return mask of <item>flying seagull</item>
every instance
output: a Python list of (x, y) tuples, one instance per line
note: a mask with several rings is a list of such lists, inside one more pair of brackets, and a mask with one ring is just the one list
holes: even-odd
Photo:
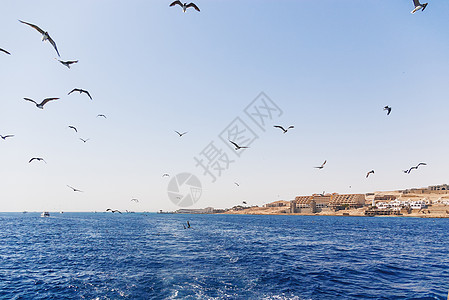
[(0, 139), (1, 138), (4, 140), (6, 140), (6, 138), (14, 137), (14, 135), (6, 135), (4, 136), (0, 135)]
[(386, 106), (382, 109), (387, 111), (387, 115), (389, 115), (391, 112), (391, 107), (387, 106)]
[(179, 136), (180, 137), (181, 137), (187, 133), (188, 132), (185, 132), (181, 133), (175, 130), (175, 131)]
[(369, 171), (366, 175), (366, 178), (368, 178), (370, 174), (374, 174), (374, 170)]
[(419, 166), (424, 165), (424, 166), (428, 164), (421, 162), (417, 165), (416, 166), (412, 166), (411, 168), (407, 170), (403, 170), (403, 172), (408, 174), (412, 171), (410, 170), (417, 169), (418, 169)]
[(78, 60), (74, 61), (63, 61), (58, 59), (59, 62), (65, 66), (70, 69), (70, 65), (73, 64), (78, 63)]
[(239, 187), (240, 186), (239, 183), (235, 182), (234, 183), (235, 185)]
[(41, 103), (38, 104), (37, 102), (32, 99), (28, 98), (24, 98), (24, 100), (28, 101), (33, 102), (36, 106), (37, 107), (41, 109), (43, 109), (45, 104), (49, 102), (50, 101), (60, 99), (58, 98), (48, 98), (44, 99)]
[(75, 192), (84, 192), (82, 191), (68, 185), (66, 186), (68, 187), (74, 191)]
[(230, 140), (228, 141), (233, 144), (235, 146), (235, 150), (243, 149), (246, 148), (250, 148), (246, 146), (240, 146), (234, 142)]
[(137, 203), (139, 202), (139, 200), (135, 198), (131, 199), (131, 201), (133, 201)]
[(98, 114), (97, 117), (102, 117), (106, 119), (106, 116), (103, 114)]
[(9, 55), (11, 55), (10, 52), (7, 51), (1, 48), (0, 47), (0, 51), (5, 53)]
[(79, 139), (85, 143), (89, 140), (89, 138), (87, 139), (83, 139), (81, 138)]
[(113, 210), (109, 208), (105, 210), (107, 211), (111, 211), (113, 213), (117, 212), (121, 214), (122, 214), (122, 212), (118, 210)]
[(325, 164), (326, 164), (327, 160), (325, 160), (322, 165), (318, 167), (313, 167), (319, 169), (323, 169)]
[(276, 128), (280, 128), (283, 132), (284, 134), (290, 129), (294, 128), (294, 127), (293, 125), (288, 127), (287, 129), (284, 129), (282, 126), (278, 125), (273, 126)]
[(33, 160), (42, 161), (46, 163), (46, 161), (42, 158), (38, 157), (34, 157), (30, 159), (29, 162), (30, 164)]
[(161, 176), (164, 177), (170, 177), (170, 175), (166, 173), (165, 173)]
[(185, 13), (187, 8), (192, 7), (198, 11), (199, 13), (200, 11), (200, 9), (193, 3), (188, 3), (190, 4), (184, 3), (182, 3), (182, 2), (178, 0), (179, 1), (175, 1), (169, 5), (171, 7), (177, 5), (181, 6), (183, 10), (184, 14)]
[(44, 41), (48, 40), (52, 45), (56, 51), (59, 57), (60, 57), (60, 55), (57, 48), (56, 44), (53, 39), (52, 39), (48, 33), (49, 32), (44, 31), (36, 25), (19, 20), (22, 23), (30, 26), (35, 29), (40, 33), (41, 33), (43, 37), (42, 36), (42, 41)]
[(241, 202), (244, 204), (247, 204), (247, 202), (245, 201)]
[(84, 93), (88, 95), (88, 96), (92, 101), (92, 98), (88, 91), (86, 90), (81, 89), (77, 88), (75, 88), (67, 94), (69, 95), (73, 92), (79, 92), (80, 94)]
[(420, 10), (424, 11), (424, 10), (428, 4), (428, 3), (421, 4), (419, 1), (420, 0), (413, 0), (413, 1), (415, 8), (410, 12), (413, 14), (418, 11)]
[(74, 130), (76, 132), (78, 132), (76, 127), (70, 125), (70, 126), (67, 127), (70, 128)]

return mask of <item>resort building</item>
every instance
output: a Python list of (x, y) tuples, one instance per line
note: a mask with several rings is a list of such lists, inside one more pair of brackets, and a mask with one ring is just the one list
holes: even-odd
[(401, 192), (404, 194), (428, 194), (432, 193), (433, 194), (445, 194), (449, 193), (449, 186), (446, 184), (441, 184), (443, 185), (430, 186), (426, 188), (416, 188), (408, 189), (400, 191)]
[(280, 201), (277, 201), (270, 203), (263, 205), (268, 208), (269, 207), (286, 207), (290, 206), (290, 201), (278, 200)]
[(365, 195), (361, 194), (339, 194), (335, 193), (333, 194), (314, 194), (311, 196), (298, 196), (293, 200), (291, 201), (290, 210), (291, 213), (313, 213), (320, 212), (328, 210), (337, 210), (349, 208), (356, 208), (364, 206), (365, 202)]

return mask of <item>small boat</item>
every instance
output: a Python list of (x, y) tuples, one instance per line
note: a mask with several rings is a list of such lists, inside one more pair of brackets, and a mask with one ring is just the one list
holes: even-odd
[(41, 215), (41, 217), (50, 217), (50, 216), (49, 212), (43, 212)]

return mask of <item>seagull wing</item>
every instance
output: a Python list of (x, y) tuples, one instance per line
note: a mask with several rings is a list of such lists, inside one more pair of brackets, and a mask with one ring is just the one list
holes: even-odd
[(234, 142), (230, 140), (228, 141), (233, 144), (236, 148), (242, 148)]
[(85, 90), (82, 91), (87, 94), (90, 99), (92, 100), (92, 98), (89, 92)]
[(290, 129), (291, 129), (295, 127), (292, 125), (288, 127), (287, 130)]
[(177, 5), (180, 5), (182, 7), (183, 6), (181, 1), (176, 1), (172, 2), (169, 6), (170, 7)]
[[(175, 130), (176, 133), (180, 136), (181, 136), (183, 135), (179, 132)], [(179, 1), (178, 0), (178, 2), (179, 2)]]
[(38, 159), (36, 158), (31, 158), (29, 161), (30, 164), (33, 160)]
[(24, 100), (32, 102), (37, 105), (37, 101), (36, 103), (33, 99), (27, 98), (23, 98)]
[(76, 131), (74, 132), (77, 132), (77, 128), (73, 126), (67, 126), (70, 128), (74, 130)]
[(80, 90), (76, 88), (75, 87), (74, 89), (67, 94), (69, 95), (73, 92), (79, 91), (77, 92), (81, 91)]
[(98, 114), (100, 115), (97, 115), (97, 117), (104, 117), (106, 120), (106, 116), (102, 114)]
[(14, 137), (14, 135), (6, 135), (1, 138), (5, 139), (10, 137)]
[(50, 101), (60, 99), (58, 98), (47, 98), (43, 100), (40, 104), (42, 106), (43, 106)]
[(26, 22), (20, 20), (18, 20), (22, 23), (30, 26), (35, 29), (40, 33), (43, 35), (46, 33), (40, 28), (36, 25)]
[(428, 165), (425, 163), (420, 163), (416, 166), (418, 167), (422, 165)]
[(279, 125), (276, 125), (272, 127), (279, 128), (285, 132), (286, 131), (283, 127)]
[(420, 6), (422, 5), (420, 3), (419, 0), (413, 0), (414, 5), (415, 7)]
[(11, 54), (7, 51), (1, 48), (0, 47), (0, 51), (5, 53), (9, 55)]
[(52, 45), (56, 51), (59, 57), (60, 57), (60, 55), (55, 42), (54, 41), (49, 35), (48, 38), (49, 41)]
[(187, 8), (192, 7), (198, 11), (199, 13), (200, 11), (200, 10), (194, 3), (190, 3), (185, 7)]
[(321, 166), (324, 167), (324, 166), (327, 162), (327, 160), (325, 160)]

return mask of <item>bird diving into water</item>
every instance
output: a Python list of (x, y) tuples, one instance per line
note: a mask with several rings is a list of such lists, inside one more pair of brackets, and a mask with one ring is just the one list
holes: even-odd
[(78, 60), (74, 61), (64, 61), (57, 59), (59, 62), (65, 66), (70, 69), (71, 66), (69, 65), (73, 64), (78, 63)]
[(284, 134), (287, 133), (288, 130), (294, 128), (294, 127), (293, 125), (288, 127), (289, 128), (285, 129), (281, 126), (280, 125), (276, 125), (272, 127), (278, 128), (282, 130)]
[(14, 135), (6, 135), (4, 136), (0, 135), (0, 138), (4, 140), (6, 140), (8, 138), (14, 137)]
[(327, 160), (325, 160), (322, 164), (322, 165), (318, 167), (313, 167), (319, 169), (323, 169), (325, 164), (326, 164)]
[(85, 93), (92, 101), (92, 98), (90, 94), (87, 90), (80, 89), (78, 88), (75, 88), (67, 94), (69, 95), (73, 92), (79, 92), (80, 94)]
[(391, 112), (391, 107), (387, 106), (386, 106), (382, 109), (387, 111), (387, 115), (389, 115)]
[(370, 174), (374, 174), (374, 170), (372, 170), (368, 172), (367, 171), (366, 178), (368, 178)]
[(410, 12), (413, 14), (418, 11), (420, 10), (424, 11), (424, 10), (428, 4), (428, 3), (421, 4), (419, 1), (420, 0), (413, 0), (413, 1), (415, 8)]
[(44, 41), (48, 40), (54, 48), (55, 49), (58, 56), (60, 57), (60, 55), (55, 42), (54, 41), (47, 32), (43, 30), (36, 25), (19, 20), (22, 23), (30, 26), (35, 29), (40, 33), (42, 34), (42, 41)]
[(46, 161), (42, 158), (38, 157), (34, 157), (30, 159), (29, 162), (30, 163), (35, 160), (40, 161), (42, 161), (46, 163)]
[(38, 104), (37, 102), (32, 99), (28, 98), (24, 98), (24, 100), (28, 101), (33, 102), (36, 106), (37, 107), (41, 109), (43, 109), (45, 104), (49, 102), (50, 101), (54, 100), (58, 100), (60, 98), (48, 98), (44, 99), (41, 103)]
[(184, 14), (186, 12), (187, 8), (192, 7), (199, 12), (200, 12), (200, 9), (193, 3), (188, 3), (190, 4), (184, 3), (183, 4), (180, 0), (172, 2), (169, 6), (170, 7), (177, 5), (181, 6), (183, 10)]
[(9, 55), (11, 55), (10, 52), (7, 51), (1, 48), (0, 47), (0, 51), (5, 53)]
[(246, 149), (244, 148), (248, 148), (250, 147), (244, 146), (240, 146), (234, 142), (230, 140), (228, 141), (235, 146), (235, 150)]

